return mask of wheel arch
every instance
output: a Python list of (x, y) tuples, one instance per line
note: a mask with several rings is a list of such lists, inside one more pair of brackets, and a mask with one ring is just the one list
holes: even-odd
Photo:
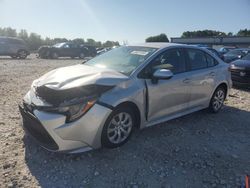
[(217, 84), (215, 88), (214, 86), (214, 89), (210, 95), (209, 102), (209, 104), (217, 88), (222, 87), (225, 89), (226, 93), (225, 98), (227, 98), (228, 94), (229, 88), (228, 84), (225, 82), (221, 82)]
[(141, 125), (141, 118), (140, 111), (137, 105), (133, 102), (129, 101), (126, 101), (121, 103), (114, 107), (117, 108), (123, 107), (125, 106), (131, 108), (135, 114), (136, 122), (135, 127), (139, 129)]
[(226, 93), (225, 98), (227, 97), (229, 88), (227, 83), (225, 82), (221, 82), (223, 83), (218, 84), (213, 93), (215, 92), (217, 88), (222, 87), (224, 88)]

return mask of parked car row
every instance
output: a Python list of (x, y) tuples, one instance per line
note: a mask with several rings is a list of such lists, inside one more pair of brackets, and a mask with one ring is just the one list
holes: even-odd
[(38, 57), (41, 58), (49, 58), (56, 59), (59, 57), (69, 57), (73, 58), (78, 57), (82, 59), (83, 59), (86, 57), (92, 56), (93, 57), (97, 55), (96, 50), (94, 47), (90, 46), (75, 44), (71, 42), (66, 42), (62, 43), (59, 43), (52, 46), (41, 46), (38, 50)]
[(231, 63), (231, 62), (236, 60), (239, 59), (243, 58), (245, 56), (250, 53), (250, 48), (236, 48), (238, 49), (231, 50), (223, 55), (223, 60), (227, 63)]
[[(95, 47), (83, 44), (76, 44), (72, 42), (65, 42), (63, 43), (58, 43), (52, 46), (41, 46), (38, 50), (38, 58), (49, 58), (56, 59), (60, 57), (68, 57), (75, 58), (77, 57), (83, 59), (86, 57), (93, 57), (97, 55), (97, 51)], [(17, 58), (24, 59), (30, 54), (30, 52), (27, 45), (22, 39), (11, 37), (0, 37), (0, 56), (9, 56), (13, 58)], [(105, 47), (102, 51), (108, 51)]]
[(230, 66), (231, 75), (233, 83), (236, 86), (243, 86), (250, 87), (250, 53), (249, 53), (241, 59), (237, 60), (232, 62)]

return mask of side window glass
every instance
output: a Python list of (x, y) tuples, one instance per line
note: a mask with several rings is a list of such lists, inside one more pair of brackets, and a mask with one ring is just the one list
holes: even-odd
[(188, 49), (187, 52), (188, 57), (190, 65), (191, 70), (196, 70), (200, 69), (207, 68), (207, 62), (205, 54), (202, 51), (194, 49)]
[(167, 69), (171, 70), (174, 74), (178, 73), (185, 72), (185, 59), (181, 49), (171, 49), (173, 50), (168, 50), (157, 57), (154, 62), (152, 68), (154, 69), (152, 70), (161, 69)]
[(217, 63), (215, 59), (210, 56), (211, 55), (206, 54), (207, 63), (208, 67), (211, 67), (217, 65)]

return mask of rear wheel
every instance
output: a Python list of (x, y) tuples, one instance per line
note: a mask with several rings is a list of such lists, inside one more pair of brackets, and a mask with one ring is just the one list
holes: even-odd
[(21, 59), (25, 59), (28, 55), (28, 53), (24, 50), (20, 50), (19, 52), (18, 50), (17, 57), (19, 57)]
[(224, 88), (220, 86), (220, 87), (217, 88), (214, 93), (210, 102), (209, 110), (214, 113), (217, 113), (222, 107), (224, 103), (224, 101), (226, 97), (226, 90)]
[(127, 107), (122, 107), (115, 109), (107, 119), (102, 132), (102, 138), (101, 138), (103, 147), (112, 148), (118, 147), (122, 145), (127, 142), (132, 133), (135, 123), (135, 117), (132, 109), (131, 109)]
[(17, 55), (12, 55), (11, 58), (16, 59), (17, 57)]

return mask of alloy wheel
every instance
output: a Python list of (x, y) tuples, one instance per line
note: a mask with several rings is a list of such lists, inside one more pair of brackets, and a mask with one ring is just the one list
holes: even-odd
[(132, 129), (133, 123), (131, 115), (125, 112), (121, 112), (119, 113), (113, 117), (108, 126), (107, 132), (107, 136), (110, 142), (114, 144), (119, 144), (121, 143), (128, 138), (130, 134)]
[(220, 89), (218, 90), (217, 90), (214, 96), (213, 100), (212, 105), (215, 111), (218, 111), (222, 106), (224, 102), (225, 98), (225, 94), (224, 90)]

